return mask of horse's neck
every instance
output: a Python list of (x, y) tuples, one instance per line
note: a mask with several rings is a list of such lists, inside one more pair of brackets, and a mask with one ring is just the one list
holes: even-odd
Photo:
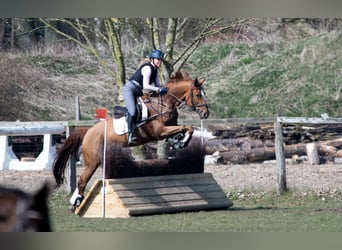
[(186, 81), (184, 80), (179, 82), (173, 83), (171, 83), (168, 85), (169, 89), (169, 96), (171, 95), (176, 104), (175, 105), (180, 103), (184, 101), (186, 94), (190, 86), (190, 82), (192, 81)]
[(182, 81), (180, 82), (168, 84), (165, 86), (169, 87), (169, 91), (167, 94), (155, 96), (150, 96), (144, 99), (148, 107), (150, 112), (155, 113), (170, 112), (168, 111), (176, 110), (178, 106), (182, 103), (188, 86), (189, 85), (188, 81)]
[(176, 110), (176, 100), (172, 98), (171, 99), (169, 95), (163, 95), (159, 96), (149, 96), (149, 97), (144, 99), (144, 101), (148, 108), (151, 114), (160, 113), (174, 110), (175, 108)]

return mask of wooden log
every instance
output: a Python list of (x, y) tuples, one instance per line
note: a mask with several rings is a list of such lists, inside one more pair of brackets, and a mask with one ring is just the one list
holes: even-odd
[(335, 155), (336, 158), (342, 158), (342, 150), (338, 150)]
[(320, 163), (319, 159), (318, 148), (316, 143), (308, 143), (306, 148), (307, 150), (307, 152), (308, 162), (313, 165), (318, 165)]
[(217, 151), (221, 152), (230, 151), (234, 151), (245, 150), (245, 151), (257, 148), (262, 148), (264, 147), (264, 143), (260, 140), (251, 140), (247, 138), (238, 138), (236, 139), (228, 139), (210, 140), (206, 142), (205, 149), (206, 154), (212, 154), (216, 152)]
[[(258, 148), (254, 148), (249, 150), (242, 150), (224, 151), (220, 151), (220, 155), (223, 156), (224, 160), (231, 163), (240, 164), (252, 162), (263, 162), (263, 161), (275, 159), (275, 147), (262, 147)], [(290, 158), (294, 155), (306, 155), (306, 144), (299, 144), (297, 145), (289, 145), (284, 147), (284, 152), (285, 158)]]
[(264, 147), (266, 148), (259, 148), (247, 151), (239, 150), (240, 151), (221, 152), (220, 155), (222, 155), (225, 161), (228, 162), (236, 164), (240, 164), (252, 162), (262, 162), (266, 160), (275, 159), (275, 152), (274, 148), (268, 148)]
[[(205, 153), (208, 155), (218, 152), (223, 156), (225, 161), (232, 163), (262, 162), (262, 161), (275, 159), (275, 149), (274, 144), (263, 143), (259, 140), (250, 140), (246, 138), (240, 138), (236, 139), (228, 139), (216, 140), (208, 141), (205, 147)], [(342, 141), (339, 139), (318, 143), (316, 143), (319, 155), (324, 156), (328, 156), (337, 157), (338, 148), (333, 145), (340, 145)], [(298, 144), (288, 145), (284, 145), (284, 152), (285, 158), (292, 158), (293, 155), (297, 155), (302, 156), (307, 155), (307, 143), (300, 143)], [(338, 157), (342, 157), (342, 152), (340, 152)]]
[(337, 152), (337, 151), (336, 147), (329, 145), (323, 144), (319, 144), (318, 147), (318, 152), (321, 154), (329, 156), (335, 156)]
[(320, 143), (322, 145), (328, 145), (333, 146), (337, 148), (338, 148), (342, 147), (342, 138), (336, 138), (338, 139), (327, 140)]

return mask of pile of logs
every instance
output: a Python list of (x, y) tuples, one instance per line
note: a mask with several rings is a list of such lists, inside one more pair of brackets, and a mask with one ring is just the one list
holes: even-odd
[[(235, 125), (231, 126), (227, 125), (211, 125), (207, 128), (216, 136), (216, 139), (208, 140), (205, 146), (206, 154), (212, 154), (219, 151), (225, 161), (230, 163), (239, 164), (255, 162), (262, 162), (275, 159), (275, 152), (274, 141), (275, 139), (274, 124), (256, 124), (254, 125)], [(292, 125), (282, 124), (284, 145), (285, 158), (289, 158), (293, 159), (294, 163), (306, 160), (306, 157), (316, 158), (312, 164), (327, 163), (341, 163), (342, 155), (342, 124), (304, 125)]]

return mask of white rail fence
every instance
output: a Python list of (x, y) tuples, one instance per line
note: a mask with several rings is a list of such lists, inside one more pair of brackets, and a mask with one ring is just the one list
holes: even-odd
[[(53, 161), (56, 151), (56, 147), (53, 143), (53, 135), (61, 134), (65, 132), (68, 122), (0, 122), (0, 170), (36, 170), (51, 169)], [(16, 155), (13, 151), (12, 145), (10, 145), (9, 140), (9, 136), (33, 136), (35, 135), (39, 135), (43, 136), (43, 145), (42, 150), (38, 156), (34, 161), (21, 161)]]

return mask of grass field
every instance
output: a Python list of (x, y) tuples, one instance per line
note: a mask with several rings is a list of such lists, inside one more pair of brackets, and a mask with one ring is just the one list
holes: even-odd
[(69, 212), (68, 207), (68, 196), (64, 193), (57, 193), (51, 197), (50, 204), (53, 230), (59, 232), (342, 232), (342, 196), (335, 196), (332, 198), (320, 198), (312, 195), (300, 196), (295, 193), (290, 192), (280, 196), (269, 193), (264, 195), (252, 196), (255, 198), (237, 199), (232, 199), (235, 205), (229, 210), (189, 212), (138, 217), (110, 219), (96, 218), (81, 218)]

